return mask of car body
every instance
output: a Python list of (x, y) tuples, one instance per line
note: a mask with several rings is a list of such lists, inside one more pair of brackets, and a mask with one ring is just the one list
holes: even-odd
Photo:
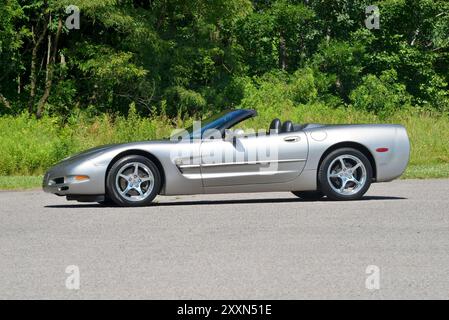
[[(150, 187), (139, 189), (143, 178), (159, 190), (152, 190), (153, 195), (176, 195), (250, 192), (295, 191), (302, 198), (319, 198), (324, 195), (337, 200), (359, 199), (363, 194), (355, 193), (356, 187), (363, 178), (365, 183), (390, 181), (402, 175), (409, 161), (410, 145), (406, 130), (402, 125), (380, 124), (331, 125), (310, 124), (296, 126), (287, 120), (282, 127), (279, 119), (274, 119), (267, 134), (245, 134), (239, 130), (231, 131), (234, 126), (258, 114), (253, 110), (240, 109), (224, 112), (196, 129), (187, 129), (187, 139), (168, 139), (101, 146), (84, 152), (64, 160), (48, 170), (44, 177), (43, 191), (66, 197), (70, 200), (103, 202), (110, 199), (115, 187), (119, 193), (125, 192), (126, 202), (112, 201), (121, 205), (145, 205), (151, 202), (137, 200)], [(328, 164), (328, 177), (322, 172), (323, 161), (332, 153), (341, 150), (348, 152), (334, 156), (333, 168)], [(331, 191), (345, 188), (344, 183), (354, 192), (330, 195), (322, 187), (328, 183)], [(118, 168), (115, 177), (108, 177), (115, 164), (126, 157), (130, 158), (126, 164), (127, 168)], [(272, 148), (277, 157), (267, 159), (261, 151), (265, 148)], [(221, 136), (213, 138), (205, 137), (206, 132), (215, 130)], [(127, 188), (131, 190), (134, 185), (137, 192), (126, 193)]]

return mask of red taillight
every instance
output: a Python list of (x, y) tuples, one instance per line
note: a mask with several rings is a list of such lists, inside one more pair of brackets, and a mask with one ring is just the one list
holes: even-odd
[(377, 147), (376, 152), (382, 152), (380, 153), (387, 152), (389, 151), (389, 148), (382, 147), (384, 148), (378, 148)]

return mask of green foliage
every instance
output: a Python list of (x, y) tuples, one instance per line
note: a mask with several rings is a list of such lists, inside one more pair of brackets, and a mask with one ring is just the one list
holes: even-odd
[(108, 115), (92, 116), (83, 112), (71, 116), (65, 122), (62, 118), (51, 116), (45, 116), (38, 120), (25, 113), (17, 116), (6, 116), (0, 117), (0, 148), (2, 156), (0, 158), (0, 176), (18, 174), (23, 175), (40, 174), (53, 164), (70, 155), (98, 145), (153, 139), (168, 136), (172, 128), (169, 120), (163, 116), (156, 116), (149, 118), (140, 117), (136, 112), (135, 106), (131, 105), (128, 116), (119, 116), (113, 117)]
[[(162, 113), (164, 100), (170, 108), (163, 110), (170, 116), (210, 112), (237, 105), (244, 99), (244, 84), (248, 78), (262, 79), (267, 74), (288, 73), (290, 99), (298, 104), (318, 101), (336, 107), (353, 103), (358, 107), (384, 114), (391, 112), (391, 104), (400, 104), (409, 97), (414, 107), (448, 112), (449, 98), (449, 2), (445, 0), (382, 0), (374, 2), (380, 6), (381, 30), (368, 30), (365, 26), (365, 8), (373, 3), (368, 0), (319, 0), (309, 1), (287, 0), (260, 1), (240, 0), (196, 0), (188, 2), (181, 0), (151, 1), (81, 0), (74, 2), (81, 10), (81, 30), (58, 29), (58, 22), (64, 22), (67, 15), (64, 9), (74, 1), (40, 0), (36, 1), (0, 0), (0, 114), (21, 114), (24, 110), (41, 115), (36, 109), (41, 108), (49, 114), (66, 116), (76, 109), (86, 110), (95, 105), (95, 114), (108, 113), (127, 114), (129, 104), (134, 102), (138, 114)], [(390, 103), (371, 96), (367, 101), (355, 101), (350, 97), (384, 90), (379, 82), (386, 72), (394, 69), (397, 74), (389, 93), (400, 92), (401, 98)], [(281, 90), (282, 86), (274, 80), (273, 91)], [(268, 83), (262, 86), (269, 95)]]
[(178, 105), (178, 114), (181, 115), (185, 112), (189, 110), (195, 112), (203, 113), (204, 109), (206, 105), (206, 102), (204, 98), (201, 94), (196, 92), (192, 90), (189, 90), (183, 87), (179, 86), (175, 86), (167, 89), (167, 101), (173, 105)]
[(406, 170), (404, 174), (401, 178), (406, 179), (421, 179), (444, 178), (449, 178), (449, 166), (448, 162), (443, 164), (433, 164), (413, 165), (409, 166)]
[(391, 115), (400, 108), (408, 109), (411, 105), (411, 98), (403, 84), (397, 82), (397, 73), (394, 69), (393, 70), (385, 71), (378, 77), (374, 75), (368, 75), (363, 78), (362, 82), (350, 95), (352, 103), (355, 108), (375, 113), (384, 118)]
[[(21, 58), (20, 53), (22, 47), (24, 43), (23, 40), (27, 33), (25, 26), (16, 27), (16, 22), (24, 18), (24, 12), (17, 0), (0, 0), (0, 81), (0, 95), (14, 91), (14, 81), (10, 81), (17, 75), (17, 71), (22, 71), (24, 67), (24, 63)], [(3, 108), (3, 104), (0, 100), (0, 108)]]
[(20, 172), (24, 174), (30, 174), (42, 170), (42, 164), (46, 164), (50, 163), (59, 156), (58, 151), (58, 147), (61, 143), (61, 137), (58, 135), (59, 129), (58, 121), (53, 118), (46, 118), (41, 121), (36, 121), (27, 114), (23, 114), (17, 117), (7, 116), (2, 117), (0, 121), (0, 148), (2, 156), (0, 158), (0, 175), (8, 175), (15, 172)]
[(319, 48), (317, 53), (314, 55), (312, 65), (320, 72), (326, 75), (327, 84), (331, 94), (336, 95), (347, 101), (349, 93), (357, 84), (362, 74), (365, 57), (365, 50), (364, 46), (358, 43), (351, 44), (346, 42), (332, 41), (329, 43), (322, 43)]
[(138, 101), (146, 107), (148, 107), (152, 91), (151, 84), (145, 79), (149, 71), (133, 63), (134, 59), (134, 54), (130, 52), (117, 52), (111, 47), (100, 45), (91, 45), (87, 43), (81, 43), (77, 49), (76, 55), (72, 62), (76, 65), (81, 75), (85, 80), (83, 84), (83, 91), (89, 93), (88, 103), (97, 105), (101, 108), (100, 111), (112, 111), (117, 110), (125, 113), (127, 104), (131, 101)]
[(258, 74), (266, 72), (272, 69), (293, 70), (304, 64), (305, 60), (315, 48), (318, 31), (314, 26), (315, 12), (302, 3), (296, 4), (291, 1), (282, 0), (275, 1), (267, 8), (254, 12), (240, 21), (239, 27), (236, 31), (239, 42), (245, 50), (245, 61), (250, 67), (249, 74)]
[(301, 103), (305, 103), (312, 102), (316, 100), (318, 96), (318, 88), (317, 81), (315, 78), (315, 74), (311, 68), (306, 68), (304, 69), (299, 69), (293, 74), (291, 88), (293, 94), (293, 98), (295, 102)]
[(0, 176), (0, 190), (17, 190), (36, 189), (41, 187), (43, 178), (42, 176)]

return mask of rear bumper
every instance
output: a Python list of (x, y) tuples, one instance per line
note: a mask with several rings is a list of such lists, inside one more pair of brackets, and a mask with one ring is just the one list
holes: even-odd
[(388, 146), (391, 152), (383, 153), (376, 153), (377, 173), (377, 182), (386, 182), (391, 181), (401, 176), (405, 171), (409, 162), (410, 156), (410, 143), (406, 129), (402, 126), (397, 125), (392, 135), (391, 143)]

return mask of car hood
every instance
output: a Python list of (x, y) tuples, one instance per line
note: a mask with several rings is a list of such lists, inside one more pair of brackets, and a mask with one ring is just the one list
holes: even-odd
[(144, 141), (125, 143), (112, 144), (104, 145), (92, 148), (73, 155), (69, 157), (62, 160), (59, 164), (62, 164), (67, 162), (71, 162), (83, 159), (83, 160), (87, 160), (114, 149), (121, 149), (124, 147), (130, 147), (142, 145), (167, 143), (167, 144), (176, 143), (177, 141), (167, 139), (165, 140), (160, 140)]
[(68, 161), (71, 161), (76, 160), (82, 158), (90, 158), (90, 156), (93, 156), (113, 148), (120, 145), (121, 144), (108, 144), (110, 145), (105, 145), (92, 148), (78, 153), (68, 157), (62, 160), (60, 163), (64, 163)]

